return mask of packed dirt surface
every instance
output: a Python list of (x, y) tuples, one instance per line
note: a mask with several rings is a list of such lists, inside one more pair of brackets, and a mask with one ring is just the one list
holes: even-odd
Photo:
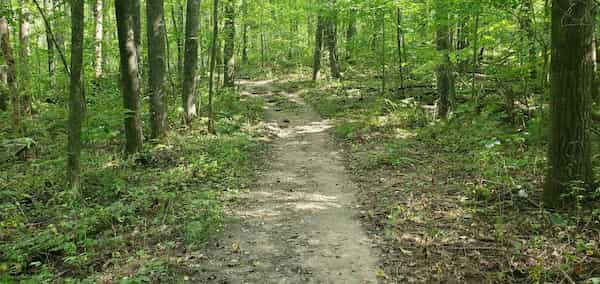
[(201, 273), (195, 281), (210, 283), (377, 283), (377, 262), (372, 244), (357, 218), (359, 210), (355, 196), (357, 189), (346, 172), (340, 151), (328, 131), (331, 127), (328, 121), (323, 120), (295, 94), (280, 90), (273, 86), (273, 81), (247, 82), (242, 84), (243, 94), (264, 96), (268, 103), (266, 121), (272, 141), (268, 157), (254, 187), (242, 195), (234, 211), (241, 221), (227, 227), (225, 233), (216, 248), (211, 248), (202, 264)]

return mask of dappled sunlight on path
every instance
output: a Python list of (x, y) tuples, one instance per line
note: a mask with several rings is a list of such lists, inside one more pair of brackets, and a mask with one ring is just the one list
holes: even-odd
[(268, 103), (266, 128), (272, 141), (270, 155), (260, 173), (255, 186), (241, 196), (239, 203), (233, 210), (241, 222), (227, 229), (226, 240), (232, 248), (225, 246), (205, 269), (209, 280), (237, 283), (376, 283), (377, 260), (372, 251), (373, 246), (356, 217), (358, 211), (355, 198), (356, 186), (350, 181), (342, 162), (341, 154), (329, 134), (333, 123), (322, 119), (296, 94), (273, 88), (274, 80), (254, 82), (242, 82), (243, 87), (242, 94), (264, 96)]

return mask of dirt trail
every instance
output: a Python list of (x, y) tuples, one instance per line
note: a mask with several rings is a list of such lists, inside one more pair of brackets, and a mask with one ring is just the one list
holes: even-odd
[(356, 189), (345, 170), (339, 149), (327, 131), (332, 127), (295, 94), (278, 90), (271, 81), (243, 83), (243, 88), (246, 92), (266, 96), (269, 101), (266, 120), (274, 139), (269, 156), (254, 188), (242, 196), (242, 208), (236, 208), (240, 223), (227, 227), (225, 236), (220, 242), (220, 247), (207, 255), (200, 281), (212, 283), (376, 283), (377, 260), (371, 243), (356, 217), (358, 211), (354, 194)]

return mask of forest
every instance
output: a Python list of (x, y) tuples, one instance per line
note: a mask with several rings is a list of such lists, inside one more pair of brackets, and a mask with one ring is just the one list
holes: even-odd
[(0, 283), (585, 283), (600, 283), (600, 20), (597, 0), (75, 0), (0, 0)]

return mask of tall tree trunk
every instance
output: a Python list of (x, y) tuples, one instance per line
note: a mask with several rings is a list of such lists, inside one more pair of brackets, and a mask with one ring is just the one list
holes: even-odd
[[(47, 55), (48, 75), (50, 84), (50, 90), (53, 91), (56, 89), (56, 81), (55, 72), (56, 68), (55, 57), (55, 48), (54, 43), (52, 37), (52, 33), (50, 29), (50, 22), (47, 28), (46, 26), (46, 35)], [(44, 0), (44, 4), (47, 15), (52, 19), (54, 14), (54, 0)]]
[(315, 42), (313, 58), (313, 69), (312, 78), (313, 82), (318, 80), (320, 74), (321, 64), (321, 57), (323, 42), (323, 36), (325, 23), (322, 15), (318, 15), (317, 24), (315, 35)]
[(20, 11), (19, 20), (20, 24), (19, 33), (19, 69), (19, 84), (18, 84), (20, 91), (22, 110), (23, 115), (30, 115), (32, 110), (32, 104), (31, 77), (32, 73), (29, 66), (30, 54), (31, 56), (30, 44), (31, 14), (29, 10), (29, 0), (20, 0)]
[(5, 66), (0, 66), (0, 111), (6, 111), (8, 108), (8, 75)]
[[(0, 20), (0, 49), (4, 58), (6, 66), (6, 80), (12, 106), (12, 124), (16, 133), (20, 132), (21, 118), (20, 114), (21, 108), (19, 102), (19, 98), (17, 84), (16, 80), (17, 76), (17, 68), (15, 58), (14, 58), (10, 40), (10, 33), (8, 20), (6, 15), (2, 14)], [(8, 9), (10, 2), (9, 0), (0, 0), (1, 8)], [(10, 98), (3, 97), (0, 103), (4, 104), (6, 110), (6, 101)]]
[(244, 0), (242, 5), (243, 13), (243, 17), (242, 38), (242, 64), (247, 65), (249, 61), (248, 54), (248, 3)]
[(530, 78), (535, 80), (537, 76), (536, 65), (535, 63), (536, 59), (535, 38), (536, 36), (534, 28), (534, 24), (533, 20), (535, 16), (534, 11), (534, 6), (532, 0), (523, 0), (521, 4), (521, 12), (520, 21), (521, 29), (525, 32), (527, 39), (526, 37), (525, 41), (528, 54), (528, 67)]
[(593, 96), (593, 100), (597, 105), (600, 104), (600, 78), (598, 73), (600, 64), (600, 42), (597, 37), (594, 33), (594, 63), (595, 61), (594, 68), (594, 75)]
[(399, 90), (403, 91), (404, 87), (404, 71), (403, 64), (404, 64), (403, 60), (404, 38), (404, 33), (402, 27), (402, 12), (401, 8), (397, 8), (397, 25), (396, 29), (397, 33), (397, 51), (398, 61), (399, 83)]
[(264, 8), (265, 7), (261, 6), (261, 13), (259, 22), (260, 34), (260, 49), (261, 67), (263, 67), (264, 69), (266, 58), (266, 43), (264, 27), (264, 19), (263, 21), (264, 15)]
[(380, 56), (381, 76), (381, 93), (384, 94), (386, 93), (386, 38), (386, 10), (382, 8), (380, 17), (381, 21), (381, 43)]
[(134, 154), (141, 151), (143, 141), (142, 130), (140, 118), (140, 80), (138, 71), (136, 41), (135, 43), (134, 18), (134, 4), (129, 0), (115, 0), (115, 7), (119, 44), (120, 58), (121, 90), (126, 113), (125, 124), (125, 131), (126, 141), (125, 150), (127, 155)]
[(261, 58), (261, 66), (265, 67), (264, 66), (266, 61), (266, 40), (265, 36), (264, 31), (261, 31), (260, 36), (260, 42), (261, 52), (260, 50)]
[[(53, 0), (55, 5), (54, 9), (58, 12), (58, 17), (55, 17), (56, 21), (53, 31), (54, 37), (55, 35), (56, 44), (55, 48), (65, 51), (65, 37), (66, 31), (64, 27), (67, 26), (67, 21), (68, 17), (67, 12), (70, 12), (68, 1)], [(61, 13), (61, 8), (64, 13)]]
[(356, 28), (357, 22), (357, 13), (355, 9), (350, 10), (350, 16), (346, 32), (346, 61), (350, 63), (352, 60), (354, 49), (355, 44), (354, 41), (355, 36), (357, 32), (357, 26)]
[(437, 24), (436, 37), (436, 47), (441, 56), (441, 60), (438, 65), (436, 70), (437, 84), (437, 89), (439, 96), (438, 112), (440, 117), (444, 119), (447, 117), (450, 107), (451, 98), (454, 92), (454, 80), (452, 75), (452, 71), (450, 57), (451, 40), (449, 26), (449, 19), (446, 5), (444, 0), (436, 0), (436, 20)]
[(165, 138), (168, 127), (167, 114), (166, 79), (166, 44), (165, 40), (166, 36), (166, 32), (164, 20), (164, 4), (163, 0), (146, 0), (147, 14), (148, 51), (149, 65), (150, 114), (151, 133), (151, 137), (157, 139)]
[[(8, 108), (9, 93), (8, 78), (8, 63), (5, 57), (4, 65), (0, 67), (0, 111), (6, 111)], [(4, 52), (2, 49), (2, 41), (5, 39), (1, 37), (3, 37), (5, 32), (4, 30), (8, 31), (8, 24), (6, 19), (4, 15), (0, 15), (0, 54), (4, 59)], [(0, 9), (4, 10), (6, 9), (4, 1), (0, 1)]]
[(235, 36), (235, 13), (234, 4), (233, 0), (225, 0), (225, 27), (224, 60), (224, 87), (234, 87), (235, 83), (235, 56), (234, 52)]
[(213, 0), (213, 16), (212, 14), (213, 22), (213, 30), (211, 48), (210, 64), (209, 77), (209, 86), (208, 109), (208, 131), (212, 134), (216, 134), (214, 119), (213, 105), (214, 87), (214, 77), (216, 66), (217, 57), (218, 27), (219, 22), (218, 19), (218, 0)]
[(69, 109), (69, 122), (67, 173), (69, 183), (71, 190), (78, 195), (81, 185), (80, 171), (81, 135), (82, 122), (85, 115), (85, 103), (83, 83), (83, 55), (84, 21), (84, 4), (83, 0), (71, 0), (71, 6), (72, 22), (71, 27), (72, 31), (71, 66)]
[(335, 0), (331, 0), (332, 8), (328, 17), (326, 30), (328, 51), (329, 51), (329, 59), (331, 74), (332, 77), (338, 79), (341, 77), (339, 66), (337, 50), (337, 15), (335, 11)]
[(184, 119), (187, 124), (192, 123), (193, 118), (197, 116), (196, 93), (196, 73), (198, 62), (198, 42), (199, 20), (200, 0), (187, 0), (187, 5), (185, 29), (185, 50), (183, 88), (183, 99)]
[(184, 38), (181, 32), (181, 27), (183, 27), (184, 18), (183, 13), (184, 15), (183, 7), (179, 1), (177, 3), (177, 11), (175, 7), (175, 3), (173, 6), (172, 4), (171, 15), (173, 28), (176, 39), (177, 53), (177, 69), (178, 79), (183, 79), (183, 65), (184, 67), (183, 58), (183, 54)]
[(94, 8), (95, 22), (95, 77), (97, 80), (103, 77), (103, 55), (102, 48), (103, 42), (102, 44), (103, 38), (103, 0), (96, 0)]
[(479, 44), (479, 31), (480, 13), (478, 9), (475, 16), (473, 31), (473, 35), (472, 58), (473, 63), (472, 78), (472, 96), (475, 101), (475, 106), (478, 107), (479, 105), (479, 91), (477, 85), (477, 74), (479, 70), (479, 58), (478, 54)]
[[(549, 44), (543, 44), (542, 49), (543, 66), (541, 82), (542, 89), (548, 89), (546, 88), (549, 84), (550, 76), (550, 53), (551, 55)], [(544, 10), (543, 33), (546, 34), (551, 34), (551, 7), (550, 0), (544, 0)], [(542, 96), (542, 102), (547, 102), (546, 96)]]
[[(600, 104), (600, 79), (598, 71), (599, 71), (600, 57), (600, 45), (599, 47), (600, 42), (597, 35), (594, 33), (593, 43), (593, 47), (594, 53), (593, 51), (594, 69), (594, 78), (592, 96), (592, 100), (596, 105)], [(599, 7), (597, 3), (594, 12), (594, 18), (596, 18), (598, 14), (598, 9)], [(598, 25), (597, 21), (593, 24), (595, 24), (595, 29), (597, 29)]]
[[(223, 45), (224, 47), (222, 40), (218, 39), (216, 51), (217, 51), (216, 64), (216, 68), (221, 71), (216, 73), (217, 88), (217, 90), (221, 83), (221, 76), (225, 71), (224, 72), (223, 55)], [(221, 22), (218, 26), (222, 26)]]
[(140, 77), (144, 70), (143, 59), (142, 35), (142, 27), (141, 4), (141, 0), (131, 0), (133, 5), (133, 12), (134, 34), (134, 38), (137, 55), (138, 71)]
[(593, 36), (595, 27), (593, 13), (593, 0), (554, 0), (552, 7), (552, 26), (551, 99), (551, 136), (549, 156), (549, 170), (544, 189), (544, 200), (546, 205), (553, 207), (558, 207), (574, 200), (563, 200), (562, 195), (568, 193), (570, 189), (585, 187), (592, 184), (593, 178), (591, 159), (591, 142), (590, 138), (593, 68)]

